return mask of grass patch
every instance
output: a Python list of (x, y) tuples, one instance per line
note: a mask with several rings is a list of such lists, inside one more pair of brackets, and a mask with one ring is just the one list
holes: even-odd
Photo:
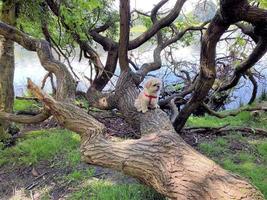
[(235, 116), (231, 116), (221, 119), (213, 116), (207, 115), (206, 115), (203, 117), (198, 117), (192, 116), (188, 118), (187, 124), (188, 126), (207, 127), (216, 127), (223, 126), (228, 124), (232, 126), (244, 126), (242, 125), (247, 124), (253, 119), (251, 116), (249, 112), (242, 112)]
[(238, 174), (249, 179), (253, 184), (259, 188), (267, 199), (267, 139), (263, 140), (259, 140), (249, 141), (248, 138), (242, 136), (238, 133), (220, 137), (219, 136), (216, 140), (202, 143), (199, 146), (200, 151), (208, 156), (223, 167), (228, 170)]
[(14, 104), (14, 111), (30, 111), (34, 110), (39, 109), (40, 105), (35, 101), (29, 100), (25, 100), (15, 99)]
[(202, 117), (197, 117), (193, 116), (189, 117), (188, 121), (187, 122), (187, 126), (192, 127), (220, 127), (225, 125), (234, 126), (234, 127), (238, 126), (245, 127), (243, 126), (254, 128), (260, 128), (267, 129), (267, 114), (263, 114), (259, 117), (255, 117), (251, 116), (250, 112), (244, 111), (235, 116), (230, 116), (221, 119), (214, 116), (206, 115)]
[(79, 143), (80, 139), (78, 135), (72, 132), (66, 130), (52, 129), (50, 130), (45, 130), (35, 131), (29, 132), (26, 137), (18, 142), (16, 146), (0, 150), (0, 166), (5, 164), (28, 165), (39, 163), (37, 162), (41, 160), (46, 160), (53, 159), (56, 155), (60, 154), (64, 154), (68, 158), (66, 162), (72, 163), (74, 164), (81, 160), (78, 156), (78, 151)]
[(91, 177), (95, 174), (95, 169), (93, 168), (87, 168), (87, 169), (83, 171), (81, 170), (76, 170), (66, 176), (65, 179), (71, 182), (78, 183), (76, 182), (83, 181)]
[[(25, 137), (18, 141), (17, 145), (9, 148), (0, 149), (0, 167), (6, 165), (5, 167), (13, 165), (17, 167), (32, 165), (38, 165), (39, 162), (43, 160), (52, 161), (56, 157), (60, 158), (59, 163), (56, 164), (64, 167), (64, 165), (68, 166), (68, 169), (74, 169), (68, 174), (62, 174), (57, 178), (63, 185), (67, 183), (72, 188), (75, 190), (68, 199), (82, 199), (113, 200), (122, 199), (137, 200), (141, 199), (148, 200), (160, 200), (165, 198), (156, 192), (148, 187), (137, 184), (114, 184), (110, 182), (102, 180), (99, 180), (93, 177), (95, 173), (95, 169), (90, 167), (79, 169), (78, 167), (81, 162), (81, 158), (79, 150), (80, 138), (77, 134), (66, 130), (54, 129), (47, 130), (33, 131), (26, 134)], [(50, 199), (50, 189), (44, 189), (44, 193), (42, 195), (42, 199)]]
[(99, 181), (91, 181), (88, 185), (83, 187), (77, 191), (73, 193), (72, 194), (69, 199), (72, 200), (106, 200), (138, 200), (142, 199), (147, 200), (161, 200), (165, 199), (165, 198), (157, 193), (153, 190), (145, 186), (140, 185), (136, 184), (130, 184), (116, 185), (110, 182), (101, 180), (97, 180)]

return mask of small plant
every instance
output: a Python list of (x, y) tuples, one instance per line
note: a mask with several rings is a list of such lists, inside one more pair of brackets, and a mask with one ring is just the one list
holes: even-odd
[(102, 180), (97, 180), (99, 181), (94, 181), (90, 182), (90, 184), (84, 187), (71, 194), (73, 195), (68, 199), (73, 200), (82, 200), (80, 199), (89, 200), (138, 200), (142, 199), (147, 200), (163, 200), (166, 198), (164, 197), (148, 187), (142, 185), (134, 184), (125, 184), (121, 185)]

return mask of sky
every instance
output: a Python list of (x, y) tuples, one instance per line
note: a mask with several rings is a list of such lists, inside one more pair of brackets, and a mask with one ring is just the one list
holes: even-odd
[[(155, 4), (156, 4), (161, 0), (130, 0), (130, 3), (131, 9), (135, 8), (138, 10), (147, 11), (151, 11)], [(191, 11), (198, 2), (202, 2), (205, 0), (187, 0), (184, 5), (183, 9), (185, 12), (190, 11)], [(174, 5), (176, 1), (177, 0), (169, 0), (164, 6), (164, 8), (172, 8)], [(115, 3), (116, 7), (119, 8), (119, 0), (116, 0)], [(216, 3), (216, 0), (211, 0), (215, 3)]]

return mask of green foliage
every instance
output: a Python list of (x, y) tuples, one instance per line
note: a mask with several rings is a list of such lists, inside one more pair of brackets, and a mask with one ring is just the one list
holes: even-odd
[(106, 181), (98, 180), (99, 181), (94, 181), (90, 182), (90, 184), (73, 193), (71, 197), (68, 199), (75, 200), (108, 200), (138, 200), (142, 199), (149, 200), (153, 200), (158, 199), (156, 200), (166, 199), (151, 189), (147, 187), (140, 185), (135, 184), (115, 185), (110, 182)]
[(263, 8), (267, 8), (267, 0), (258, 0), (259, 3), (260, 1), (260, 7)]
[[(118, 16), (113, 9), (112, 5), (114, 0), (63, 0), (60, 4), (60, 8), (59, 17), (55, 16), (50, 10), (45, 8), (44, 0), (37, 0), (30, 3), (26, 0), (17, 0), (20, 5), (20, 11), (19, 16), (17, 20), (17, 26), (25, 32), (36, 38), (44, 38), (42, 30), (42, 23), (44, 22), (48, 25), (48, 29), (50, 34), (53, 39), (61, 48), (70, 47), (74, 48), (76, 44), (72, 36), (72, 33), (76, 33), (79, 34), (82, 40), (89, 40), (89, 42), (92, 42), (91, 37), (86, 33), (100, 24), (104, 24), (108, 21), (118, 21)], [(114, 24), (110, 29), (104, 33), (108, 35), (114, 37), (117, 33), (117, 25)], [(69, 30), (65, 30), (62, 19), (67, 26)]]
[(70, 158), (66, 161), (72, 163), (74, 159), (77, 163), (77, 157), (73, 158), (72, 155), (77, 155), (72, 151), (78, 151), (78, 148), (80, 139), (78, 135), (69, 131), (56, 129), (47, 130), (35, 131), (29, 132), (24, 140), (19, 141), (17, 145), (10, 148), (0, 150), (0, 166), (4, 164), (28, 165), (35, 164), (41, 160), (53, 159), (57, 155), (62, 154), (68, 158)]
[(147, 29), (147, 27), (143, 25), (137, 25), (131, 28), (131, 33), (139, 34), (145, 32)]
[[(44, 19), (43, 16), (44, 18), (42, 11), (41, 6), (40, 6), (43, 1), (43, 0), (30, 1), (32, 2), (30, 3), (26, 0), (17, 0), (17, 2), (19, 5), (19, 16), (16, 21), (17, 23), (17, 27), (21, 29), (23, 31), (27, 33), (36, 38), (41, 38), (43, 37), (41, 27), (41, 19)], [(45, 19), (48, 19), (49, 19), (49, 15), (45, 16)]]
[(88, 109), (89, 107), (89, 103), (87, 99), (83, 97), (79, 97), (81, 98), (76, 98), (75, 101), (76, 106), (77, 105)]
[(0, 150), (3, 150), (5, 145), (4, 144), (3, 142), (0, 142)]
[(243, 46), (245, 46), (246, 42), (246, 40), (245, 39), (241, 37), (237, 37), (235, 43), (236, 41), (236, 45)]
[(63, 1), (63, 2), (60, 7), (60, 14), (64, 21), (69, 27), (73, 32), (79, 33), (80, 36), (82, 40), (86, 40), (87, 39), (86, 32), (88, 30), (90, 30), (90, 26), (96, 21), (98, 16), (96, 15), (91, 15), (91, 14), (93, 10), (101, 7), (101, 1), (93, 0), (86, 1), (82, 0), (76, 0), (72, 1)]

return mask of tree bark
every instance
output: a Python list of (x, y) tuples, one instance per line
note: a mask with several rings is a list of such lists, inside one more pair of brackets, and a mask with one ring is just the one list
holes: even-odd
[[(13, 111), (14, 95), (13, 78), (14, 80), (14, 43), (12, 40), (4, 38), (3, 36), (0, 36), (0, 111), (11, 112)], [(14, 26), (16, 22), (15, 11), (15, 3), (10, 0), (6, 0), (8, 1), (4, 1), (2, 6), (1, 21), (2, 21), (13, 26)], [(0, 140), (5, 135), (8, 128), (10, 124), (10, 122), (6, 120), (0, 120)]]
[(219, 12), (217, 13), (211, 22), (202, 40), (201, 50), (200, 67), (200, 72), (198, 77), (194, 86), (194, 91), (191, 98), (188, 102), (183, 108), (180, 112), (178, 116), (174, 121), (174, 125), (178, 133), (182, 129), (186, 122), (188, 118), (196, 108), (198, 108), (201, 103), (207, 95), (214, 82), (216, 75), (215, 63), (216, 47), (217, 43), (222, 35), (228, 28), (230, 24), (225, 23)]
[[(253, 186), (241, 178), (228, 172), (209, 159), (197, 152), (183, 141), (173, 128), (171, 123), (167, 123), (169, 120), (165, 113), (159, 109), (153, 110), (143, 114), (143, 120), (140, 122), (144, 128), (143, 129), (147, 134), (139, 139), (135, 140), (128, 140), (116, 142), (105, 137), (105, 126), (81, 109), (69, 103), (59, 102), (43, 92), (29, 80), (28, 87), (47, 107), (62, 126), (78, 133), (81, 135), (81, 151), (83, 159), (88, 163), (110, 168), (121, 171), (140, 180), (144, 183), (151, 186), (160, 193), (171, 199), (187, 200), (190, 199), (207, 199), (229, 200), (233, 199), (240, 200), (263, 200), (262, 194)], [(127, 96), (128, 99), (133, 97)]]

